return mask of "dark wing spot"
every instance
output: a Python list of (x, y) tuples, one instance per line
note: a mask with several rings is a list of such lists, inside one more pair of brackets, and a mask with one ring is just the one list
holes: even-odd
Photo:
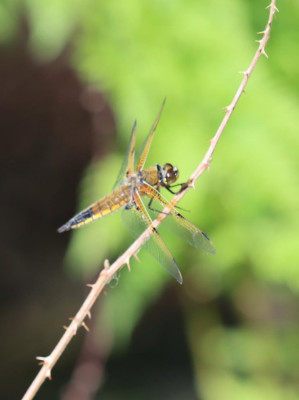
[(210, 241), (210, 239), (203, 231), (201, 232), (204, 237), (208, 240)]

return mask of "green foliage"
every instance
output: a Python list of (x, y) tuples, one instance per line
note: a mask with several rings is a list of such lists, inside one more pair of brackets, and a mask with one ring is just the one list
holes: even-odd
[[(289, 0), (277, 3), (280, 12), (275, 19), (268, 49), (269, 59), (261, 59), (237, 108), (216, 150), (210, 172), (204, 174), (180, 205), (192, 211), (186, 216), (207, 232), (216, 245), (217, 256), (207, 256), (181, 242), (164, 232), (163, 236), (182, 269), (186, 284), (183, 288), (187, 330), (195, 368), (200, 384), (199, 389), (204, 399), (260, 399), (295, 398), (293, 382), (298, 378), (298, 361), (292, 353), (298, 349), (298, 337), (292, 334), (295, 325), (298, 330), (298, 319), (293, 315), (286, 317), (288, 326), (282, 343), (271, 330), (279, 330), (281, 320), (268, 317), (257, 317), (256, 310), (265, 305), (265, 301), (254, 302), (255, 294), (262, 293), (273, 308), (280, 301), (275, 290), (268, 293), (266, 287), (281, 288), (287, 292), (286, 308), (290, 309), (299, 292), (298, 245), (299, 220), (298, 71), (298, 2)], [(133, 120), (138, 119), (138, 139), (141, 143), (156, 116), (163, 99), (167, 95), (166, 107), (156, 133), (147, 165), (169, 161), (181, 168), (181, 181), (185, 181), (201, 160), (223, 116), (221, 108), (230, 102), (242, 77), (236, 72), (246, 69), (256, 49), (257, 32), (264, 29), (268, 13), (264, 8), (268, 2), (252, 1), (168, 1), (164, 0), (144, 1), (139, 0), (78, 2), (66, 1), (47, 2), (40, 6), (38, 1), (26, 0), (32, 30), (32, 47), (39, 57), (51, 57), (58, 53), (68, 39), (75, 26), (79, 24), (80, 32), (75, 39), (73, 63), (82, 79), (97, 85), (106, 92), (117, 117), (121, 148), (119, 155), (109, 156), (92, 169), (85, 181), (80, 208), (109, 192), (120, 165)], [(132, 272), (122, 271), (118, 288), (109, 291), (106, 301), (106, 311), (114, 321), (117, 343), (125, 346), (144, 310), (160, 293), (167, 281), (167, 274), (141, 250), (141, 265), (132, 260)], [(74, 233), (68, 258), (73, 270), (94, 270), (102, 264), (104, 258), (115, 259), (131, 241), (119, 224), (120, 218), (115, 215)], [(238, 328), (231, 330), (224, 327), (212, 304), (220, 294), (227, 296), (240, 320)], [(243, 288), (253, 281), (250, 303)], [(196, 309), (201, 302), (207, 302), (204, 308)], [(289, 378), (288, 383), (283, 383), (282, 376)], [(204, 330), (199, 344), (198, 333)]]

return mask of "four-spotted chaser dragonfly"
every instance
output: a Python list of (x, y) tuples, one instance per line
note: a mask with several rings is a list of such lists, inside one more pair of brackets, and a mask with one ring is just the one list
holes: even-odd
[(76, 215), (57, 230), (61, 232), (80, 227), (92, 221), (103, 217), (124, 207), (122, 215), (125, 224), (134, 237), (138, 237), (149, 225), (153, 231), (143, 246), (178, 282), (182, 283), (182, 276), (172, 255), (157, 230), (152, 224), (151, 218), (142, 200), (146, 196), (149, 201), (148, 206), (149, 210), (160, 212), (168, 204), (170, 211), (162, 223), (190, 244), (201, 249), (210, 254), (215, 254), (215, 247), (207, 235), (186, 219), (162, 196), (159, 189), (164, 188), (174, 194), (172, 187), (178, 178), (179, 174), (178, 168), (169, 163), (143, 169), (157, 125), (159, 121), (165, 102), (164, 100), (158, 116), (142, 146), (137, 153), (136, 162), (135, 156), (136, 122), (134, 123), (128, 148), (120, 171), (112, 192), (105, 196)]

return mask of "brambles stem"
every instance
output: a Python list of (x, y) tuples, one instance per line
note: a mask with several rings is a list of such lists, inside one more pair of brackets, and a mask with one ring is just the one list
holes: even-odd
[[(91, 308), (100, 294), (113, 277), (115, 273), (125, 265), (130, 269), (129, 261), (132, 256), (136, 256), (139, 249), (152, 232), (150, 226), (111, 266), (106, 259), (104, 267), (94, 285), (89, 285), (92, 289), (81, 307), (52, 352), (48, 357), (37, 357), (43, 365), (39, 372), (23, 397), (23, 400), (29, 400), (33, 398), (47, 377), (51, 380), (51, 371), (54, 366), (78, 329), (81, 326), (88, 330), (87, 326), (84, 321), (87, 315), (90, 319), (90, 312)], [(274, 14), (279, 11), (276, 7), (276, 0), (272, 0), (269, 6), (269, 18), (265, 30), (259, 33), (263, 35), (261, 40), (258, 41), (259, 45), (257, 50), (247, 70), (243, 72), (243, 79), (230, 105), (225, 108), (225, 115), (217, 131), (211, 140), (210, 145), (203, 159), (186, 184), (180, 192), (174, 196), (169, 206), (165, 208), (153, 222), (154, 226), (157, 227), (167, 215), (171, 207), (175, 206), (191, 187), (194, 187), (196, 181), (203, 172), (210, 167), (213, 153), (224, 130), (236, 106), (261, 55), (267, 56), (265, 51), (265, 47), (270, 37), (270, 32)]]

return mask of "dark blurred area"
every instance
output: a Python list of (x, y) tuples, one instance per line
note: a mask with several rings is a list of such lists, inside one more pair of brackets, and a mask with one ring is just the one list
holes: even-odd
[[(56, 59), (47, 63), (39, 63), (32, 58), (27, 46), (28, 27), (23, 21), (20, 33), (14, 42), (0, 50), (0, 133), (1, 137), (0, 160), (1, 187), (0, 206), (2, 217), (0, 232), (1, 275), (1, 332), (3, 339), (1, 348), (2, 360), (0, 374), (6, 378), (1, 385), (1, 398), (20, 398), (38, 372), (36, 356), (45, 356), (50, 353), (61, 336), (68, 317), (75, 314), (86, 294), (85, 282), (72, 280), (63, 270), (63, 261), (70, 237), (68, 233), (59, 236), (56, 228), (76, 211), (79, 183), (87, 166), (92, 160), (101, 158), (114, 136), (115, 124), (112, 111), (101, 93), (84, 85), (69, 64), (71, 45)], [(127, 354), (107, 362), (111, 345), (106, 345), (107, 333), (104, 327), (99, 335), (96, 331), (96, 323), (87, 324), (92, 332), (87, 334), (80, 331), (52, 372), (53, 381), (44, 383), (36, 398), (49, 399), (57, 398), (59, 393), (63, 399), (87, 399), (93, 397), (99, 386), (104, 385), (102, 393), (105, 398), (129, 398), (133, 393), (139, 398), (150, 399), (168, 396), (179, 399), (185, 396), (189, 399), (197, 399), (192, 379), (191, 363), (175, 291), (169, 290), (148, 311), (137, 330)]]
[[(70, 48), (65, 50), (59, 57), (49, 63), (39, 64), (32, 59), (27, 48), (28, 27), (23, 21), (18, 37), (10, 44), (0, 49), (0, 211), (2, 216), (0, 230), (1, 284), (1, 351), (2, 359), (0, 375), (6, 379), (1, 385), (1, 398), (18, 398), (29, 384), (37, 370), (35, 356), (50, 352), (62, 333), (62, 325), (66, 323), (66, 318), (76, 311), (82, 299), (82, 283), (70, 280), (63, 271), (63, 261), (69, 238), (69, 234), (61, 235), (57, 234), (57, 227), (75, 212), (79, 181), (86, 167), (93, 157), (101, 157), (105, 152), (115, 130), (112, 112), (101, 93), (88, 89), (79, 79), (69, 64)], [(71, 370), (76, 352), (73, 348), (59, 365), (57, 376)], [(73, 345), (78, 350), (79, 342), (78, 338)]]

